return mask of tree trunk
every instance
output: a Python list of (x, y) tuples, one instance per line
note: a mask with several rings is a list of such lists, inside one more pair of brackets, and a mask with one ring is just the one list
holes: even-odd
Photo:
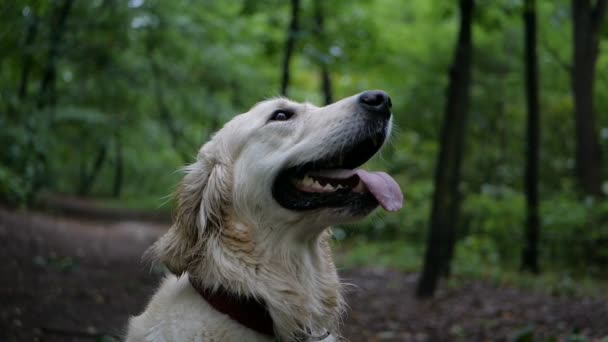
[(280, 92), (281, 95), (286, 96), (288, 95), (288, 89), (290, 78), (290, 64), (295, 44), (296, 37), (298, 33), (299, 27), (298, 20), (299, 22), (300, 0), (291, 0), (291, 19), (287, 35), (285, 46), (285, 50), (283, 62), (282, 67), (282, 76)]
[(424, 266), (417, 288), (417, 296), (423, 298), (433, 296), (441, 275), (449, 273), (449, 267), (455, 241), (455, 226), (458, 221), (461, 198), (459, 191), (461, 161), (463, 156), (466, 120), (469, 104), (471, 76), (472, 38), (472, 13), (474, 9), (474, 0), (460, 0), (459, 4), (461, 16), (460, 28), (453, 63), (450, 69), (444, 120), (441, 133), (440, 150), (435, 172), (435, 185)]
[[(328, 47), (325, 31), (324, 22), (324, 15), (321, 0), (314, 0), (315, 12), (315, 28), (314, 32), (317, 40), (322, 47), (323, 52), (322, 55), (324, 57)], [(331, 76), (328, 69), (327, 58), (323, 58), (319, 58), (319, 62), (321, 81), (321, 89), (324, 96), (324, 100), (326, 105), (333, 103), (333, 96)]]
[(119, 136), (115, 136), (115, 149), (114, 178), (112, 196), (116, 198), (120, 197), (122, 191), (123, 179), (123, 159), (122, 144)]
[(539, 207), (538, 184), (539, 149), (540, 127), (540, 113), (538, 79), (537, 38), (536, 0), (525, 0), (525, 6), (523, 16), (525, 27), (525, 67), (527, 111), (527, 147), (525, 173), (526, 211), (527, 215), (525, 236), (526, 240), (522, 255), (522, 269), (535, 273), (539, 273), (538, 256), (538, 250), (540, 223), (538, 211)]
[(54, 92), (56, 76), (56, 64), (59, 53), (67, 19), (73, 4), (73, 0), (65, 0), (62, 5), (58, 9), (57, 19), (56, 20), (51, 28), (51, 32), (47, 63), (44, 69), (40, 85), (38, 101), (38, 107), (41, 108), (48, 104), (54, 105), (56, 100)]
[(592, 7), (591, 0), (572, 0), (573, 29), (574, 47), (572, 75), (572, 88), (574, 97), (576, 141), (575, 168), (577, 179), (584, 193), (593, 196), (602, 196), (601, 161), (601, 152), (594, 110), (594, 94), (595, 76), (599, 47), (599, 34), (601, 23), (605, 13), (608, 0), (597, 0), (596, 5)]
[(33, 52), (34, 48), (33, 44), (36, 38), (38, 31), (38, 27), (39, 19), (36, 13), (33, 10), (28, 20), (26, 35), (24, 40), (23, 49), (23, 55), (22, 57), (23, 63), (20, 81), (18, 91), (18, 97), (21, 102), (27, 97), (27, 93), (29, 82), (29, 78), (33, 61)]
[(96, 158), (91, 169), (87, 171), (87, 163), (85, 158), (81, 167), (81, 181), (77, 190), (77, 194), (81, 196), (88, 195), (94, 184), (106, 158), (107, 152), (107, 144), (102, 144), (98, 149)]
[[(37, 103), (38, 108), (42, 108), (49, 104), (54, 106), (55, 102), (55, 94), (56, 62), (65, 27), (66, 22), (72, 6), (73, 0), (65, 0), (62, 5), (57, 10), (57, 19), (53, 23), (51, 30), (47, 63), (44, 69), (40, 85)], [(33, 139), (30, 139), (26, 148), (28, 152), (25, 154), (31, 154), (35, 165), (33, 179), (31, 188), (26, 196), (28, 203), (33, 200), (37, 192), (49, 182), (50, 178), (47, 165), (48, 163), (46, 154), (34, 145)], [(26, 128), (30, 135), (35, 136), (35, 128), (28, 124)], [(38, 120), (37, 124), (44, 123), (48, 123), (50, 120)], [(37, 120), (32, 120), (32, 125)], [(50, 130), (49, 126), (45, 128)]]

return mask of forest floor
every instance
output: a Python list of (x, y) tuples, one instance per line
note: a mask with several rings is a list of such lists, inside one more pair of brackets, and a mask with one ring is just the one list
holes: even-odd
[[(139, 313), (157, 286), (161, 274), (141, 262), (142, 253), (168, 226), (160, 220), (137, 216), (131, 217), (123, 212), (116, 217), (86, 219), (36, 212), (14, 212), (0, 206), (0, 341), (88, 341), (107, 342), (117, 340), (122, 336), (129, 316)], [(417, 275), (384, 269), (364, 268), (341, 271), (342, 280), (351, 284), (347, 299), (350, 309), (344, 323), (343, 333), (349, 341), (480, 341), (513, 340), (519, 335), (534, 334), (539, 341), (558, 336), (560, 341), (575, 332), (592, 340), (599, 340), (608, 335), (608, 298), (561, 298), (517, 288), (507, 288), (472, 280), (456, 288), (442, 289), (433, 300), (417, 301), (413, 296)]]

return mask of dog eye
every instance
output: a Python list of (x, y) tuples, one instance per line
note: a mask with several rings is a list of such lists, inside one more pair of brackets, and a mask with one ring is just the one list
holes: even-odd
[(269, 119), (269, 121), (286, 121), (293, 117), (294, 113), (290, 111), (284, 110), (275, 110), (277, 111), (273, 112)]

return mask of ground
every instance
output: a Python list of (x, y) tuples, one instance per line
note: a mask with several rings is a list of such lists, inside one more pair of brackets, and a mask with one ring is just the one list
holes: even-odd
[[(19, 212), (0, 207), (0, 341), (114, 341), (122, 336), (129, 316), (139, 313), (157, 286), (160, 272), (149, 267), (141, 260), (142, 252), (168, 227), (157, 219), (120, 213), (117, 217), (85, 219), (35, 212)], [(559, 298), (541, 293), (501, 287), (477, 281), (470, 281), (457, 288), (442, 290), (435, 299), (424, 301), (414, 300), (413, 293), (417, 275), (382, 269), (367, 268), (341, 271), (341, 278), (350, 284), (347, 299), (350, 309), (344, 323), (343, 334), (351, 341), (482, 341), (511, 340), (532, 330), (537, 337), (567, 336), (575, 332), (599, 340), (608, 334), (608, 300), (600, 298)]]

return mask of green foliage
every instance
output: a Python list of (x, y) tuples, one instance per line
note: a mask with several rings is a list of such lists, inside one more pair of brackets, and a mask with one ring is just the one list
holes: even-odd
[(495, 265), (500, 264), (515, 263), (518, 259), (521, 248), (516, 247), (524, 245), (522, 224), (525, 219), (525, 204), (522, 194), (504, 186), (484, 185), (480, 193), (468, 196), (464, 204), (462, 219), (464, 227), (467, 231), (461, 232), (465, 237), (458, 249), (457, 256), (461, 253), (467, 253), (472, 258), (481, 258), (485, 261)]
[(514, 339), (512, 339), (516, 342), (534, 342), (534, 328), (531, 326), (527, 326), (516, 333)]
[(543, 250), (546, 259), (562, 266), (571, 266), (580, 273), (603, 274), (605, 266), (608, 262), (608, 203), (604, 201), (595, 201), (589, 198), (582, 202), (576, 200), (575, 196), (561, 196), (548, 201), (542, 207), (544, 222)]
[(19, 204), (24, 202), (26, 195), (27, 183), (18, 175), (13, 172), (10, 168), (0, 165), (0, 197), (10, 204)]
[[(519, 266), (515, 267), (499, 264), (496, 251), (490, 240), (473, 237), (467, 237), (464, 242), (460, 242), (457, 246), (456, 256), (452, 264), (452, 276), (447, 283), (450, 288), (458, 288), (474, 279), (493, 284), (498, 287), (516, 287), (532, 291), (544, 293), (559, 297), (582, 297), (593, 296), (598, 297), (605, 296), (605, 290), (608, 285), (605, 279), (593, 274), (578, 274), (566, 268), (552, 265), (539, 275), (519, 272)], [(408, 271), (418, 271), (421, 266), (423, 251), (421, 244), (405, 240), (396, 239), (389, 241), (376, 241), (359, 237), (334, 243), (338, 263), (346, 268), (363, 267), (384, 267)]]
[(422, 250), (421, 246), (416, 246), (406, 243), (402, 240), (397, 240), (381, 242), (374, 242), (360, 237), (336, 245), (339, 264), (347, 268), (361, 266), (379, 266), (391, 268), (395, 268), (410, 271), (414, 271), (420, 268), (421, 257), (420, 257)]
[(586, 336), (584, 333), (573, 332), (569, 334), (565, 334), (564, 336), (556, 336), (554, 335), (544, 336), (534, 332), (535, 328), (534, 325), (529, 325), (523, 328), (522, 328), (516, 332), (513, 338), (513, 342), (533, 342), (537, 341), (552, 342), (564, 341), (569, 342), (585, 342), (598, 341), (605, 342), (608, 340), (608, 336), (601, 339), (597, 339)]
[(61, 272), (67, 273), (75, 271), (79, 266), (79, 262), (71, 257), (62, 257), (54, 256), (46, 257), (37, 255), (32, 258), (32, 262), (36, 265), (42, 267), (48, 267)]

